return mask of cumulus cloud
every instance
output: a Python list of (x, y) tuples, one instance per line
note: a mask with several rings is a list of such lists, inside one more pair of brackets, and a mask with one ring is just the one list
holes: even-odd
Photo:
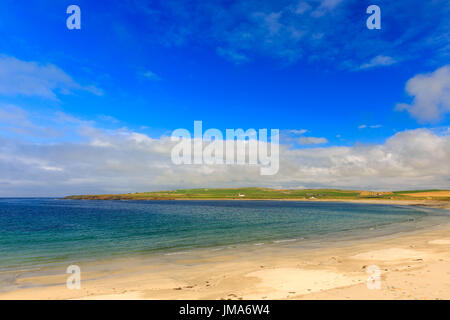
[(89, 92), (96, 95), (103, 95), (102, 90), (92, 85), (83, 86), (78, 83), (63, 70), (52, 64), (42, 64), (35, 62), (31, 62), (20, 60), (14, 57), (0, 55), (0, 95), (13, 96), (19, 95), (32, 96), (37, 96), (52, 99), (57, 99), (56, 93), (65, 94), (69, 94), (74, 90), (80, 90)]
[(401, 103), (397, 104), (396, 109), (399, 110), (406, 110), (416, 119), (421, 122), (436, 122), (443, 118), (446, 114), (450, 112), (450, 65), (446, 65), (431, 73), (417, 75), (409, 80), (406, 85), (406, 91), (410, 96), (414, 97), (411, 104)]
[(306, 145), (323, 144), (328, 143), (328, 141), (326, 138), (320, 137), (302, 137), (296, 140), (301, 145)]
[[(77, 135), (77, 139), (33, 141), (27, 131), (18, 136), (10, 136), (0, 129), (0, 196), (61, 196), (71, 194), (131, 192), (196, 187), (254, 186), (295, 188), (300, 186), (309, 187), (328, 187), (374, 189), (431, 188), (449, 188), (450, 182), (450, 130), (441, 130), (437, 133), (427, 129), (410, 130), (398, 133), (380, 144), (343, 147), (332, 146), (328, 147), (295, 149), (285, 145), (280, 145), (280, 170), (275, 176), (261, 176), (259, 166), (233, 165), (174, 165), (171, 160), (171, 150), (175, 143), (167, 135), (156, 138), (125, 128), (110, 130), (103, 129), (90, 122), (55, 113), (52, 124), (59, 123), (62, 127), (54, 127), (54, 131), (71, 130), (71, 135)], [(25, 112), (20, 114), (16, 108), (16, 114), (35, 126), (35, 119)], [(38, 131), (32, 133), (34, 137), (45, 133)]]

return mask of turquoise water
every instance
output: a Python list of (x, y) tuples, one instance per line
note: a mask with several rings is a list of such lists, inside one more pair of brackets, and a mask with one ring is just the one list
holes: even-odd
[(50, 199), (0, 199), (0, 270), (10, 270), (52, 265), (59, 263), (74, 263), (98, 259), (157, 254), (170, 254), (198, 248), (212, 248), (234, 245), (282, 243), (296, 240), (298, 245), (309, 240), (343, 239), (369, 236), (384, 233), (413, 230), (423, 226), (435, 225), (448, 222), (450, 218), (443, 211), (402, 206), (314, 202), (260, 201), (85, 201)]

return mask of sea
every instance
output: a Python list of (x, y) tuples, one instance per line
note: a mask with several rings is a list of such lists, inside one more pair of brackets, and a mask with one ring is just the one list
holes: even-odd
[(58, 265), (66, 265), (99, 260), (130, 257), (167, 256), (205, 250), (217, 251), (223, 248), (261, 248), (267, 246), (289, 246), (301, 249), (336, 245), (347, 241), (393, 235), (402, 232), (409, 232), (450, 224), (450, 215), (445, 210), (411, 206), (336, 202), (227, 200), (126, 201), (69, 200), (49, 198), (1, 198), (0, 203), (0, 272), (41, 268)]

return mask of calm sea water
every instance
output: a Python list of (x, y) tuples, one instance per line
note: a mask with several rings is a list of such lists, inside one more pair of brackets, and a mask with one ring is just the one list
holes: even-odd
[(234, 245), (282, 243), (295, 240), (299, 243), (313, 239), (320, 240), (370, 236), (378, 232), (385, 233), (416, 229), (420, 227), (440, 224), (449, 222), (449, 215), (437, 209), (424, 209), (402, 206), (312, 202), (258, 201), (86, 201), (47, 199), (0, 199), (0, 270), (10, 270), (99, 259), (154, 254), (170, 254), (197, 248), (211, 248)]

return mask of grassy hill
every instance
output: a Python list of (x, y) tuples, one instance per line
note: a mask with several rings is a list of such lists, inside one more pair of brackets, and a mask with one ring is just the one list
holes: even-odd
[(69, 196), (64, 199), (89, 200), (155, 200), (200, 199), (277, 199), (281, 200), (288, 199), (308, 200), (321, 199), (327, 200), (340, 199), (344, 200), (359, 199), (384, 199), (407, 200), (434, 199), (432, 200), (450, 200), (450, 195), (449, 191), (443, 190), (428, 190), (381, 192), (350, 190), (332, 189), (278, 189), (258, 188), (254, 187), (252, 188), (240, 188), (210, 189), (206, 188), (196, 189), (185, 189), (151, 192), (122, 194), (90, 195)]

